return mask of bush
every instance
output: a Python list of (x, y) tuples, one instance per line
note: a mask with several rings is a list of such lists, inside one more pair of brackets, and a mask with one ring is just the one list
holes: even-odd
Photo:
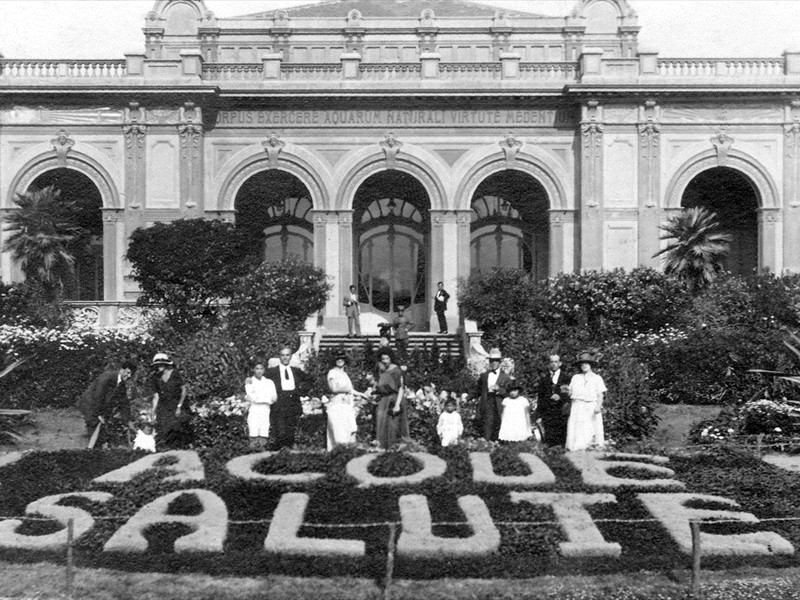
[(142, 292), (137, 302), (140, 306), (163, 306), (173, 327), (180, 330), (193, 331), (205, 323), (215, 323), (219, 313), (219, 302), (231, 296), (235, 279), (249, 271), (255, 262), (252, 241), (232, 224), (217, 220), (195, 219), (182, 219), (168, 223), (156, 223), (152, 227), (136, 229), (131, 236), (126, 258), (131, 262), (133, 275)]
[(0, 350), (13, 353), (16, 357), (29, 355), (33, 357), (0, 381), (0, 395), (3, 407), (30, 409), (43, 406), (62, 407), (72, 407), (91, 381), (107, 368), (117, 367), (124, 359), (129, 358), (142, 365), (149, 364), (151, 348), (151, 338), (146, 334), (132, 331), (75, 327), (64, 331), (41, 328), (0, 326)]
[(48, 301), (40, 283), (33, 281), (22, 283), (6, 284), (0, 281), (0, 325), (39, 327), (49, 327), (56, 328), (66, 326), (69, 320), (69, 312), (63, 303)]
[(328, 299), (330, 288), (324, 271), (306, 263), (291, 260), (281, 262), (265, 263), (237, 280), (234, 287), (227, 318), (231, 339), (246, 357), (251, 358), (276, 355), (280, 347), (287, 345), (297, 348), (297, 332), (304, 327), (306, 319), (324, 307)]
[(659, 272), (648, 268), (638, 268), (628, 272), (619, 269), (608, 272), (595, 271), (579, 274), (565, 274), (539, 282), (532, 281), (526, 273), (518, 270), (493, 270), (490, 274), (474, 274), (463, 287), (459, 304), (466, 318), (476, 320), (490, 339), (528, 322), (545, 330), (545, 337), (565, 337), (565, 333), (579, 332), (583, 338), (600, 341), (642, 332), (656, 331), (676, 319), (689, 302), (683, 285)]

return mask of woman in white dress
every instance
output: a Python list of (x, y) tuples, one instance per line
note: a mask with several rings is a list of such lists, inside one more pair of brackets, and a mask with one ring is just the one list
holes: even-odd
[(572, 377), (569, 387), (569, 392), (571, 399), (570, 415), (568, 419), (566, 449), (570, 451), (580, 451), (585, 450), (591, 446), (604, 446), (604, 433), (602, 417), (602, 411), (604, 395), (607, 390), (602, 377), (593, 372), (593, 368), (596, 364), (594, 357), (588, 353), (581, 353), (576, 361), (580, 366), (581, 372)]
[(345, 370), (347, 359), (346, 355), (342, 352), (335, 355), (335, 366), (328, 372), (327, 381), (331, 396), (326, 405), (327, 419), (327, 450), (331, 451), (336, 446), (355, 443), (357, 428), (354, 401), (355, 396), (364, 397), (362, 393), (355, 391), (350, 378)]

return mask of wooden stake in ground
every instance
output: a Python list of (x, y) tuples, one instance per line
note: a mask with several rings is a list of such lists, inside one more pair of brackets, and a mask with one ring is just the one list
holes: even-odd
[(73, 564), (73, 548), (74, 522), (73, 518), (69, 518), (67, 525), (67, 549), (66, 572), (66, 577), (67, 581), (66, 585), (67, 591), (67, 598), (71, 600), (74, 597), (73, 592), (74, 569)]
[(391, 594), (390, 588), (393, 576), (394, 560), (396, 540), (396, 523), (389, 523), (389, 537), (387, 559), (386, 574), (384, 592), (384, 600), (390, 600)]
[(692, 557), (693, 561), (692, 570), (692, 575), (691, 592), (694, 597), (699, 593), (700, 578), (701, 554), (700, 529), (700, 521), (691, 521), (690, 526), (692, 537)]

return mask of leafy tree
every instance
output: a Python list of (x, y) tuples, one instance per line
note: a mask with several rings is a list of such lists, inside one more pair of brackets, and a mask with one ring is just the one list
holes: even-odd
[(660, 239), (665, 240), (674, 240), (665, 248), (658, 252), (653, 256), (665, 255), (664, 266), (666, 273), (673, 275), (687, 284), (691, 290), (701, 290), (709, 286), (723, 270), (723, 262), (730, 249), (731, 235), (720, 231), (720, 223), (715, 213), (700, 207), (687, 209), (672, 218), (661, 229), (665, 232)]
[(71, 217), (74, 203), (60, 201), (60, 191), (50, 186), (41, 190), (31, 190), (17, 195), (14, 201), (19, 208), (8, 213), (5, 218), (7, 230), (11, 233), (4, 246), (5, 250), (11, 252), (14, 259), (18, 261), (28, 281), (41, 283), (43, 293), (50, 300), (56, 300), (63, 290), (65, 279), (72, 273), (74, 266), (74, 257), (69, 250), (70, 245), (87, 233), (85, 229), (75, 224)]
[(232, 295), (234, 281), (254, 266), (254, 245), (232, 224), (217, 220), (195, 219), (183, 219), (168, 223), (158, 223), (150, 227), (136, 230), (131, 236), (127, 257), (133, 268), (133, 276), (143, 291), (136, 303), (141, 306), (163, 306), (170, 324), (181, 331), (192, 331), (204, 323), (214, 323), (219, 315), (219, 303)]

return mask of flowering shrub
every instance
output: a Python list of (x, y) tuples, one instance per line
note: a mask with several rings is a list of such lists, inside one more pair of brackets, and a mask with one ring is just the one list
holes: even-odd
[(784, 402), (765, 399), (760, 399), (745, 403), (740, 412), (743, 432), (748, 434), (769, 433), (775, 433), (792, 434), (795, 429), (794, 423), (791, 417), (792, 407)]
[(125, 358), (129, 358), (143, 365), (149, 364), (153, 339), (146, 333), (114, 328), (97, 328), (76, 326), (65, 330), (3, 325), (0, 329), (0, 351), (9, 352), (18, 357), (31, 355), (31, 359), (0, 381), (0, 396), (4, 406), (29, 409), (38, 406), (71, 407), (92, 380), (104, 370), (117, 365)]

